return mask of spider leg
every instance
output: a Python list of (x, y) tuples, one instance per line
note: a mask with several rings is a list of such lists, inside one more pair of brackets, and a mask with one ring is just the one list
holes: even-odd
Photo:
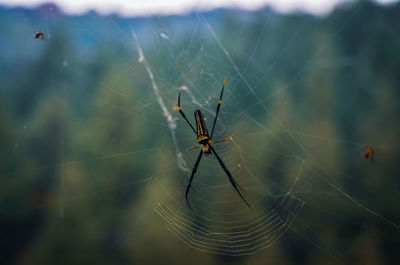
[(227, 77), (225, 77), (221, 92), (220, 97), (219, 99), (217, 108), (215, 118), (213, 124), (212, 131), (211, 129), (210, 139), (212, 139), (213, 134), (217, 119), (220, 109), (222, 102), (222, 98), (224, 90), (225, 85), (227, 80)]
[(185, 115), (180, 106), (180, 100), (182, 89), (182, 85), (181, 85), (179, 90), (178, 101), (178, 110), (182, 116), (188, 124), (191, 127), (195, 134), (197, 134), (196, 131), (192, 125), (188, 120)]
[(214, 140), (214, 144), (223, 142), (227, 141), (231, 139), (238, 134), (235, 133), (231, 135), (222, 139), (215, 141)]
[(187, 152), (191, 151), (195, 149), (200, 148), (200, 146), (197, 146), (193, 147), (186, 149)]
[(238, 188), (239, 187), (243, 190), (244, 190), (234, 179), (229, 170), (227, 169), (222, 160), (215, 151), (213, 147), (210, 144), (210, 148), (215, 155), (218, 161), (228, 177), (232, 185), (237, 192), (238, 194), (241, 198), (246, 204), (249, 208), (254, 208), (253, 206), (248, 203), (240, 192)]
[(198, 167), (199, 164), (203, 154), (203, 150), (200, 150), (199, 156), (198, 157), (193, 168), (191, 175), (189, 179), (189, 181), (188, 186), (187, 186), (185, 195), (186, 201), (190, 209), (193, 211), (192, 207), (190, 205), (188, 198), (188, 194), (190, 190), (190, 188), (193, 188), (195, 190), (192, 186), (191, 184)]
[[(188, 152), (198, 148), (200, 148), (200, 146), (194, 146), (196, 147), (192, 147), (186, 150)], [(191, 187), (197, 194), (201, 194), (203, 192), (199, 191), (192, 186)]]

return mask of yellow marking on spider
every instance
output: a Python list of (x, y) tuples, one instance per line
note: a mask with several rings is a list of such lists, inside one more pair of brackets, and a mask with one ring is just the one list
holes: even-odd
[(225, 76), (224, 83), (224, 87), (225, 85), (227, 80), (227, 76)]
[(196, 116), (196, 118), (197, 130), (198, 134), (202, 134), (202, 130), (199, 120), (198, 116)]
[(202, 149), (204, 153), (208, 153), (209, 151), (209, 145), (207, 144), (201, 144), (200, 146)]
[(204, 141), (202, 140), (207, 140), (208, 138), (208, 137), (204, 135), (200, 135), (197, 140), (199, 142)]
[(221, 104), (222, 102), (223, 101), (219, 100), (218, 104)]

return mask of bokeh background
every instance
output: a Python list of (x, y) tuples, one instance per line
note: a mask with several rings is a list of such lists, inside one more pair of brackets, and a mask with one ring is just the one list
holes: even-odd
[[(46, 4), (31, 8), (19, 7), (0, 7), (0, 217), (0, 264), (222, 264), (397, 264), (400, 259), (399, 167), (400, 103), (400, 4), (383, 5), (359, 0), (338, 6), (328, 14), (318, 16), (302, 12), (280, 13), (267, 6), (256, 10), (222, 9), (178, 15), (125, 18), (115, 15), (101, 15), (93, 11), (80, 15), (66, 15), (54, 4)], [(256, 204), (256, 211), (267, 211), (274, 196), (261, 197), (262, 187), (251, 179), (243, 168), (250, 168), (264, 185), (269, 185), (277, 197), (288, 191), (305, 203), (284, 235), (271, 246), (252, 255), (234, 257), (195, 250), (168, 230), (168, 225), (155, 210), (155, 201), (147, 182), (151, 178), (162, 184), (163, 190), (184, 191), (188, 173), (178, 165), (181, 150), (190, 170), (197, 154), (182, 151), (196, 143), (194, 138), (174, 108), (180, 83), (191, 88), (184, 91), (184, 106), (190, 118), (195, 104), (214, 110), (222, 82), (227, 74), (228, 84), (217, 134), (224, 137), (237, 131), (236, 145), (222, 145), (220, 149), (228, 167), (248, 189), (248, 199)], [(224, 175), (211, 158), (205, 158), (199, 169), (200, 187), (214, 189), (212, 174)], [(146, 67), (153, 73), (159, 94), (172, 118), (168, 124)], [(363, 153), (369, 145), (375, 148), (374, 161), (363, 158)], [(190, 199), (204, 210), (213, 199), (199, 200), (194, 196)], [(228, 183), (221, 195), (237, 199)], [(183, 206), (177, 210), (186, 215), (183, 195), (178, 192), (176, 196)], [(34, 39), (34, 32), (45, 32), (49, 40)], [(238, 200), (226, 206), (230, 210), (242, 207), (243, 203)], [(141, 59), (133, 33), (137, 35), (145, 60)], [(301, 176), (293, 187), (293, 178), (299, 170)], [(239, 218), (239, 211), (231, 218)]]

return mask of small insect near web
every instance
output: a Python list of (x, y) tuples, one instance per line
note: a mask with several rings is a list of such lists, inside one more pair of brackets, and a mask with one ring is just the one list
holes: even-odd
[(34, 37), (35, 39), (48, 40), (48, 37), (43, 31), (39, 30), (38, 32), (34, 32)]
[(363, 150), (361, 150), (359, 149), (361, 157), (365, 160), (371, 159), (369, 160), (374, 163), (375, 149), (372, 147), (368, 147)]
[(178, 98), (178, 103), (177, 108), (180, 113), (190, 127), (197, 136), (197, 142), (201, 145), (187, 149), (189, 151), (199, 148), (201, 149), (190, 176), (185, 195), (186, 201), (190, 209), (193, 210), (189, 202), (188, 198), (188, 194), (191, 188), (199, 193), (192, 185), (193, 179), (199, 165), (201, 159), (203, 155), (215, 155), (220, 165), (228, 177), (230, 182), (240, 197), (245, 203), (248, 207), (253, 208), (253, 206), (248, 203), (239, 190), (239, 189), (245, 192), (245, 189), (237, 183), (230, 172), (227, 168), (224, 163), (215, 150), (212, 146), (214, 144), (224, 142), (231, 139), (234, 135), (227, 137), (223, 139), (212, 142), (213, 133), (215, 128), (216, 123), (222, 102), (222, 98), (227, 79), (227, 77), (225, 77), (221, 91), (212, 128), (211, 130), (211, 134), (209, 134), (205, 121), (205, 118), (202, 113), (199, 109), (195, 109), (194, 113), (196, 124), (196, 130), (186, 117), (180, 106), (180, 101), (182, 89), (182, 85), (180, 86)]

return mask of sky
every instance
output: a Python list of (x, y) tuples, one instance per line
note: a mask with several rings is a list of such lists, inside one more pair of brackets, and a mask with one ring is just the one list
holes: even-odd
[[(248, 10), (252, 10), (260, 8), (267, 5), (271, 6), (276, 10), (282, 12), (289, 12), (298, 10), (320, 15), (326, 14), (339, 3), (348, 2), (352, 0), (0, 0), (0, 4), (10, 6), (19, 6), (34, 7), (45, 3), (52, 2), (58, 5), (65, 12), (71, 14), (81, 14), (91, 10), (95, 10), (104, 15), (112, 13), (117, 13), (123, 16), (150, 16), (156, 14), (180, 14), (187, 13), (194, 10), (201, 11), (205, 11), (221, 7), (240, 8)], [(399, 0), (374, 0), (378, 3), (389, 4)]]

